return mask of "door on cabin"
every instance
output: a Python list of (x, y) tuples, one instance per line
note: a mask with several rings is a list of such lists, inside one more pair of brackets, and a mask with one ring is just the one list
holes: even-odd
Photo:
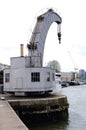
[(16, 88), (20, 88), (19, 89), (23, 88), (23, 78), (22, 77), (18, 77), (16, 80)]

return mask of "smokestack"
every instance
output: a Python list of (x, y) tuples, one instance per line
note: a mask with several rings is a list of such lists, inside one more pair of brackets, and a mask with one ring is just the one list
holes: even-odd
[(22, 44), (20, 44), (20, 56), (23, 57), (24, 55), (24, 45)]

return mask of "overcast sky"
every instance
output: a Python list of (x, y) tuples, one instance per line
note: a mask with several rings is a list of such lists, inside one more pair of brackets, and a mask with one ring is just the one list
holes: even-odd
[(0, 0), (0, 63), (9, 64), (10, 64), (10, 57), (15, 57), (20, 55), (20, 44), (24, 44), (25, 55), (29, 54), (28, 53), (26, 47), (27, 43), (29, 43), (29, 40), (32, 28), (37, 15), (44, 9), (55, 8), (62, 18), (62, 28), (61, 26), (62, 32), (62, 40), (60, 46), (59, 44), (57, 34), (57, 24), (55, 23), (52, 24), (49, 30), (46, 41), (44, 53), (44, 65), (46, 65), (48, 61), (55, 60), (56, 60), (60, 63), (61, 67), (61, 71), (72, 71), (76, 67), (79, 69), (85, 69), (86, 71), (86, 1), (84, 0), (30, 0)]

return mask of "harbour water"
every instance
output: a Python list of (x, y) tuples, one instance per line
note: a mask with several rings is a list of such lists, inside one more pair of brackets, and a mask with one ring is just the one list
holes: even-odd
[(30, 127), (30, 130), (86, 130), (86, 85), (80, 85), (78, 86), (71, 86), (64, 88), (62, 88), (61, 93), (62, 94), (63, 94), (67, 95), (69, 104), (69, 116), (68, 120), (62, 120), (49, 122), (36, 124), (32, 124)]

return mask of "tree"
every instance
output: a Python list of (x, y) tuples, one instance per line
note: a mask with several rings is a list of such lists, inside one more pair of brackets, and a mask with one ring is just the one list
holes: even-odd
[(60, 72), (61, 70), (61, 68), (59, 62), (55, 60), (51, 61), (49, 61), (47, 65), (47, 67), (49, 67), (56, 70), (56, 72)]

